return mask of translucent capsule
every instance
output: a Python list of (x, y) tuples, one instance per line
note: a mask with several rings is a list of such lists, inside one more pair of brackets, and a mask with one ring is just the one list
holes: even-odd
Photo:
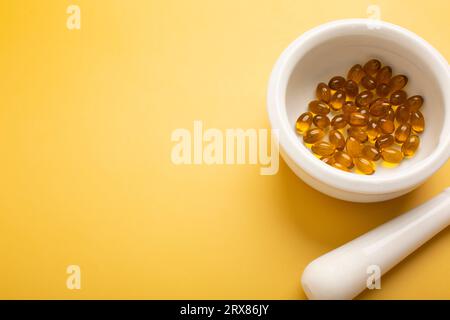
[(317, 142), (323, 138), (325, 134), (323, 130), (319, 128), (313, 128), (308, 130), (307, 130), (303, 137), (304, 142), (310, 144), (315, 143)]
[(349, 169), (340, 163), (338, 162), (336, 162), (332, 164), (333, 167), (339, 169), (343, 171), (350, 172), (350, 169)]
[(399, 150), (393, 147), (389, 147), (382, 149), (381, 154), (381, 155), (383, 159), (384, 160), (391, 163), (400, 163), (403, 159), (403, 153)]
[(370, 175), (374, 173), (375, 171), (373, 163), (369, 160), (365, 158), (360, 157), (354, 159), (354, 163), (358, 170), (367, 175)]
[(405, 91), (401, 90), (396, 90), (398, 91), (393, 92), (390, 97), (390, 102), (393, 106), (397, 106), (405, 103), (407, 98), (407, 95)]
[(373, 141), (380, 135), (380, 130), (377, 121), (373, 120), (370, 120), (368, 123), (366, 131), (367, 132), (368, 140), (369, 138), (372, 142)]
[(346, 94), (343, 90), (339, 90), (339, 88), (333, 95), (331, 98), (330, 103), (331, 108), (336, 111), (336, 110), (340, 110), (342, 108), (344, 103), (346, 99)]
[(361, 84), (365, 89), (369, 90), (372, 90), (376, 88), (377, 86), (376, 79), (370, 75), (366, 75), (362, 78), (361, 83)]
[(314, 143), (311, 148), (312, 151), (316, 154), (320, 156), (328, 156), (333, 154), (335, 150), (335, 146), (332, 144), (328, 142), (324, 141), (320, 141), (315, 143)]
[(331, 97), (331, 90), (328, 86), (328, 85), (322, 82), (320, 83), (319, 83), (316, 89), (316, 96), (319, 101), (323, 101), (327, 103), (330, 101)]
[(394, 92), (401, 89), (405, 87), (408, 81), (408, 78), (404, 75), (397, 75), (393, 77), (392, 77), (390, 81), (389, 80), (389, 85), (391, 89), (392, 92)]
[(381, 151), (381, 150), (390, 146), (394, 144), (394, 138), (392, 135), (388, 134), (383, 134), (378, 137), (375, 143), (375, 147), (379, 150)]
[(357, 111), (363, 115), (368, 117), (369, 118), (370, 116), (369, 107), (368, 106), (362, 107)]
[(377, 117), (384, 116), (389, 108), (390, 108), (390, 105), (388, 99), (384, 98), (379, 98), (375, 100), (370, 104), (370, 114), (373, 116)]
[(404, 156), (409, 156), (407, 157), (413, 156), (418, 148), (420, 143), (420, 139), (417, 135), (411, 134), (403, 144), (401, 149), (402, 151)]
[(352, 126), (357, 126), (359, 127), (366, 126), (368, 122), (368, 116), (367, 114), (363, 114), (359, 112), (354, 112), (350, 114), (349, 120), (349, 124)]
[(397, 107), (395, 117), (398, 123), (402, 124), (403, 123), (407, 123), (410, 119), (411, 114), (409, 108), (405, 105), (401, 105)]
[(322, 161), (329, 165), (333, 165), (335, 162), (334, 156), (330, 155), (331, 156), (324, 156), (320, 158)]
[(315, 114), (327, 115), (330, 111), (330, 108), (328, 104), (322, 101), (314, 100), (309, 103), (309, 110)]
[(352, 66), (348, 73), (347, 78), (349, 80), (355, 81), (356, 83), (360, 83), (361, 80), (365, 74), (365, 73), (361, 65), (359, 64), (355, 64), (357, 65)]
[(329, 116), (323, 115), (318, 114), (313, 117), (313, 123), (318, 127), (322, 129), (325, 129), (329, 127), (330, 125), (330, 121), (328, 117)]
[(365, 145), (362, 151), (362, 156), (372, 161), (376, 161), (380, 159), (381, 155), (380, 151), (375, 147), (372, 145)]
[(409, 98), (408, 99), (406, 104), (411, 112), (418, 111), (422, 106), (424, 101), (423, 97), (419, 95), (416, 95)]
[(376, 76), (376, 81), (378, 85), (383, 84), (388, 84), (392, 76), (392, 68), (388, 66), (383, 66), (378, 72)]
[(354, 137), (356, 139), (360, 142), (364, 143), (365, 142), (368, 140), (368, 135), (365, 129), (364, 129), (360, 127), (351, 127), (347, 129), (347, 132), (348, 136)]
[(334, 155), (334, 157), (335, 161), (341, 164), (347, 168), (351, 169), (354, 165), (352, 157), (347, 153), (344, 151), (337, 151)]
[(313, 119), (313, 114), (310, 112), (306, 112), (302, 114), (301, 114), (297, 120), (296, 123), (296, 131), (300, 134), (302, 134), (306, 132), (310, 127), (312, 123)]
[(346, 144), (345, 138), (343, 134), (338, 130), (337, 130), (334, 129), (329, 131), (329, 142), (333, 145), (334, 145), (337, 150), (342, 150), (345, 148)]
[(395, 139), (396, 142), (401, 144), (401, 143), (405, 142), (410, 134), (411, 130), (411, 125), (406, 123), (404, 123), (397, 127), (397, 128), (394, 135)]
[(353, 137), (349, 136), (347, 139), (346, 144), (346, 150), (349, 155), (353, 158), (358, 157), (362, 154), (363, 144)]
[(347, 80), (344, 87), (344, 90), (347, 96), (353, 98), (359, 93), (359, 89), (358, 85), (355, 81), (351, 80)]
[(361, 107), (367, 106), (372, 102), (373, 98), (373, 93), (370, 91), (362, 91), (356, 96), (355, 101), (356, 106)]
[(363, 70), (364, 70), (366, 74), (373, 76), (379, 71), (381, 67), (381, 63), (379, 60), (375, 59), (371, 59), (363, 66)]
[(378, 126), (383, 134), (389, 134), (393, 133), (395, 129), (395, 125), (394, 122), (384, 117), (378, 120)]
[(412, 128), (416, 133), (420, 133), (424, 131), (425, 123), (424, 117), (420, 111), (416, 111), (411, 114), (410, 122), (412, 127)]
[(395, 111), (391, 108), (389, 108), (386, 113), (385, 118), (390, 119), (388, 120), (394, 121), (395, 119)]
[(388, 84), (380, 83), (382, 84), (378, 84), (376, 88), (376, 93), (379, 97), (383, 97), (384, 98), (388, 96), (390, 94), (391, 90), (391, 89)]
[(346, 101), (343, 106), (342, 111), (347, 122), (348, 122), (350, 114), (353, 112), (359, 111), (358, 110), (358, 108), (353, 101)]
[(331, 121), (331, 125), (333, 128), (334, 129), (339, 129), (344, 128), (347, 124), (347, 122), (344, 115), (343, 114), (339, 114), (335, 116), (334, 116)]
[(344, 77), (340, 76), (336, 76), (331, 78), (328, 84), (329, 87), (334, 90), (342, 89), (344, 86), (346, 81)]

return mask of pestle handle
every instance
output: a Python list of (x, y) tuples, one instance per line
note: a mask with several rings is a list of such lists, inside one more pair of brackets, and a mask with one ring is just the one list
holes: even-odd
[(309, 299), (352, 299), (367, 288), (367, 280), (370, 276), (374, 266), (378, 267), (381, 275), (385, 273), (431, 238), (450, 224), (450, 187), (427, 202), (355, 239), (348, 243), (312, 261), (305, 269), (302, 278), (302, 286)]

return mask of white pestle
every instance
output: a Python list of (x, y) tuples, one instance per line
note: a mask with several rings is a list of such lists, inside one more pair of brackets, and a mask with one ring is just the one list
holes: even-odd
[(302, 286), (309, 299), (352, 299), (367, 288), (367, 281), (373, 274), (374, 268), (379, 268), (380, 274), (384, 274), (427, 241), (450, 224), (450, 187), (427, 202), (412, 210), (382, 225), (346, 244), (314, 260), (305, 268), (302, 278)]

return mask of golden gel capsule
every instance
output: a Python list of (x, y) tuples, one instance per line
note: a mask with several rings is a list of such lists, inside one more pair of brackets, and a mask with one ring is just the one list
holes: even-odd
[(365, 129), (364, 129), (360, 127), (351, 127), (347, 129), (347, 132), (348, 136), (354, 137), (356, 139), (360, 142), (364, 143), (365, 142), (368, 140), (368, 135)]
[(389, 80), (389, 85), (391, 89), (392, 92), (394, 92), (401, 89), (405, 87), (408, 81), (408, 78), (404, 75), (397, 75), (393, 77), (392, 77), (390, 81)]
[(353, 111), (354, 112), (358, 111), (359, 108), (357, 107), (353, 101), (346, 101), (343, 106), (342, 111), (345, 118), (348, 123), (350, 115)]
[(335, 162), (334, 156), (330, 155), (332, 156), (324, 156), (319, 159), (329, 165), (333, 165)]
[(358, 94), (355, 99), (355, 103), (357, 107), (361, 107), (368, 106), (373, 100), (373, 93), (370, 91), (366, 91), (363, 91)]
[(328, 117), (329, 116), (323, 115), (318, 114), (313, 117), (313, 123), (318, 127), (322, 129), (325, 129), (329, 127), (330, 125), (330, 121)]
[(314, 143), (311, 148), (312, 151), (316, 154), (320, 156), (327, 156), (332, 155), (335, 151), (335, 146), (332, 144), (328, 142), (324, 141), (320, 141), (315, 143)]
[(395, 140), (397, 143), (401, 143), (405, 142), (410, 134), (411, 130), (411, 125), (406, 123), (404, 123), (397, 127), (397, 128), (394, 135), (395, 136)]
[(359, 89), (358, 85), (355, 81), (351, 80), (347, 80), (345, 84), (344, 89), (345, 92), (348, 97), (353, 98), (359, 93)]
[(371, 115), (377, 117), (384, 116), (389, 108), (390, 108), (389, 100), (385, 98), (379, 98), (375, 100), (370, 104), (370, 110), (369, 108), (370, 114)]
[(374, 141), (380, 134), (380, 130), (377, 121), (373, 120), (370, 120), (368, 123), (366, 131), (369, 139), (372, 141)]
[(322, 82), (320, 83), (319, 83), (316, 89), (316, 96), (319, 101), (323, 101), (327, 103), (330, 101), (331, 97), (331, 90), (328, 86), (328, 85)]
[(424, 117), (420, 111), (416, 111), (411, 114), (411, 118), (410, 122), (413, 130), (417, 133), (420, 133), (424, 131), (425, 123)]
[(397, 106), (405, 103), (407, 99), (407, 95), (405, 91), (401, 90), (396, 90), (398, 91), (393, 92), (390, 97), (390, 102), (393, 106)]
[(376, 88), (377, 87), (376, 80), (375, 78), (370, 75), (366, 75), (362, 78), (361, 83), (361, 84), (365, 89), (370, 90), (372, 90)]
[(375, 171), (373, 163), (369, 160), (365, 158), (360, 157), (354, 159), (355, 166), (356, 166), (358, 170), (367, 175), (370, 175), (374, 173)]
[(343, 151), (337, 151), (334, 155), (335, 162), (337, 162), (341, 164), (347, 168), (351, 169), (354, 165), (352, 157), (347, 153)]
[(394, 138), (392, 135), (388, 134), (384, 134), (380, 136), (376, 139), (375, 146), (378, 150), (382, 151), (381, 150), (390, 146), (394, 144)]
[(378, 72), (376, 76), (376, 81), (378, 85), (381, 84), (388, 84), (392, 76), (392, 68), (388, 66), (383, 66)]
[(333, 95), (331, 98), (330, 103), (331, 108), (336, 111), (342, 109), (343, 105), (346, 100), (346, 93), (342, 90), (338, 89)]
[(363, 107), (362, 107), (357, 111), (360, 113), (369, 118), (370, 116), (369, 107), (367, 106)]
[(391, 147), (387, 147), (387, 148), (382, 149), (381, 154), (382, 157), (385, 161), (393, 163), (398, 163), (402, 161), (403, 159), (403, 153), (399, 150), (395, 148)]
[(313, 114), (310, 112), (306, 112), (302, 114), (301, 114), (297, 120), (296, 123), (296, 131), (300, 134), (304, 134), (310, 127), (312, 123), (313, 119)]
[(365, 145), (362, 151), (362, 157), (372, 161), (376, 161), (380, 159), (381, 155), (380, 151), (375, 147), (372, 145)]
[(377, 84), (376, 93), (379, 97), (385, 98), (390, 94), (391, 90), (388, 84), (384, 84), (382, 83), (378, 85)]
[(346, 145), (346, 150), (349, 155), (353, 158), (355, 157), (359, 157), (362, 154), (363, 144), (353, 137), (352, 138), (351, 136), (347, 138)]
[(373, 76), (379, 71), (381, 67), (381, 63), (379, 60), (375, 59), (371, 59), (363, 66), (363, 70), (364, 70), (366, 74)]
[(338, 130), (337, 130), (334, 129), (329, 131), (329, 142), (333, 145), (334, 145), (337, 150), (342, 150), (345, 148), (346, 144), (345, 138), (343, 134)]
[(391, 108), (389, 108), (386, 113), (385, 118), (390, 119), (388, 120), (394, 121), (395, 119), (395, 111)]
[(319, 128), (313, 128), (306, 131), (303, 137), (303, 141), (306, 143), (310, 144), (315, 143), (322, 139), (323, 138), (325, 134), (323, 130)]
[(352, 126), (357, 126), (359, 127), (366, 126), (368, 122), (368, 118), (367, 114), (363, 114), (359, 112), (354, 112), (350, 114), (349, 120), (349, 124)]
[(322, 101), (314, 100), (309, 103), (309, 110), (315, 114), (327, 115), (330, 111), (330, 108), (328, 104)]
[(405, 105), (402, 105), (398, 106), (395, 113), (395, 117), (398, 123), (403, 124), (401, 123), (406, 123), (410, 120), (411, 114), (409, 108)]
[(395, 129), (395, 125), (394, 122), (384, 117), (378, 120), (378, 127), (379, 127), (381, 132), (385, 134), (389, 134), (393, 133)]
[(416, 95), (409, 98), (408, 99), (406, 104), (411, 112), (418, 111), (422, 106), (424, 101), (423, 97), (419, 95)]
[(401, 149), (402, 151), (404, 156), (409, 156), (407, 157), (413, 156), (418, 148), (420, 143), (420, 139), (417, 135), (411, 134), (403, 144)]
[(339, 114), (335, 116), (334, 116), (331, 121), (331, 125), (333, 128), (334, 129), (339, 129), (344, 128), (347, 124), (347, 122), (344, 115), (343, 114)]
[(328, 84), (329, 87), (334, 90), (342, 89), (344, 87), (346, 80), (341, 76), (336, 76), (331, 78)]
[(338, 162), (336, 162), (332, 164), (333, 167), (339, 169), (343, 171), (350, 172), (350, 169), (349, 169), (340, 163)]
[(361, 65), (359, 64), (355, 64), (357, 65), (352, 66), (347, 75), (347, 79), (350, 80), (357, 82), (355, 83), (360, 83), (361, 79), (364, 77), (365, 73)]

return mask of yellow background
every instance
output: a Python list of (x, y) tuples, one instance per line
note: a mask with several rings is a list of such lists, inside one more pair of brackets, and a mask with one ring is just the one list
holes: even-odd
[[(368, 4), (380, 5), (382, 19), (407, 27), (426, 39), (450, 61), (449, 24), (450, 2), (445, 0), (365, 1), (236, 0), (218, 1), (143, 1), (24, 1), (8, 0), (0, 3), (0, 244), (0, 298), (81, 298), (292, 299), (305, 298), (299, 283), (303, 269), (311, 260), (432, 197), (450, 184), (450, 164), (446, 165), (417, 190), (398, 199), (378, 204), (352, 204), (327, 197), (305, 185), (281, 161), (279, 174), (261, 177), (258, 166), (175, 166), (170, 159), (172, 131), (177, 128), (192, 128), (194, 119), (202, 120), (206, 128), (265, 128), (269, 126), (265, 108), (266, 86), (272, 66), (283, 49), (303, 32), (321, 23), (340, 18), (365, 17)], [(382, 279), (382, 290), (363, 293), (359, 298), (450, 298), (450, 230), (446, 229)], [(66, 267), (71, 264), (80, 265), (82, 274), (82, 290), (66, 289)], [(81, 30), (68, 31), (66, 9), (72, 3), (81, 7)]]

